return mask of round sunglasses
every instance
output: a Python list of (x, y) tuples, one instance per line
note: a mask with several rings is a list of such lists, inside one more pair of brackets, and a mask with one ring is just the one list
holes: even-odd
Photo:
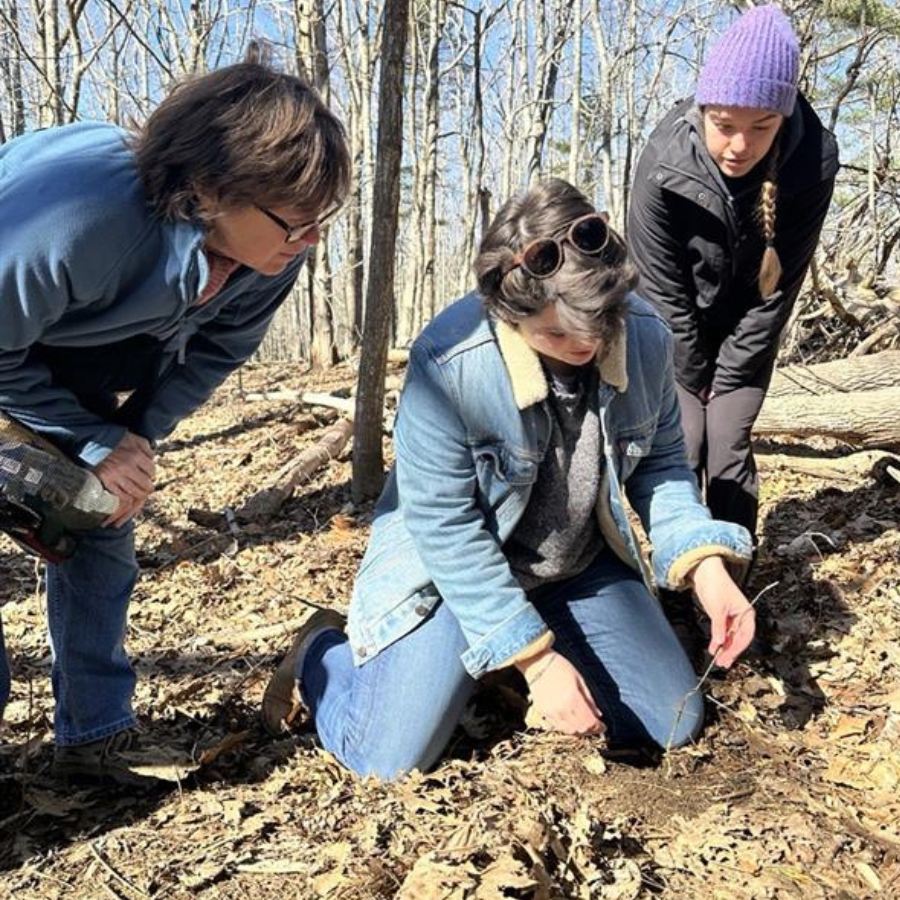
[(505, 274), (520, 266), (530, 276), (537, 279), (546, 279), (557, 273), (564, 262), (564, 244), (568, 243), (584, 256), (596, 256), (603, 252), (610, 240), (610, 230), (605, 219), (598, 214), (588, 214), (573, 221), (564, 235), (560, 238), (541, 238), (528, 243), (514, 258), (512, 264)]

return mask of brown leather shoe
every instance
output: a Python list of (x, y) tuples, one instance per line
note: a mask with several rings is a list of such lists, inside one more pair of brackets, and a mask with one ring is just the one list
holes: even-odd
[(303, 658), (313, 639), (323, 631), (333, 629), (343, 631), (346, 623), (345, 615), (330, 609), (317, 609), (296, 633), (290, 649), (281, 661), (266, 688), (262, 702), (261, 715), (264, 726), (270, 734), (279, 735), (289, 730), (291, 726), (305, 710), (295, 672), (298, 664)]

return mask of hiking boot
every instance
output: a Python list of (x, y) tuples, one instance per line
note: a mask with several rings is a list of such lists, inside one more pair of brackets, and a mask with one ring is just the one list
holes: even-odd
[(138, 770), (147, 763), (147, 754), (139, 751), (140, 739), (143, 733), (139, 729), (131, 728), (89, 743), (55, 747), (52, 769), (54, 775), (62, 780), (98, 784), (114, 784), (145, 787), (154, 787), (161, 783), (160, 779), (148, 774), (143, 774)]
[(346, 622), (345, 616), (332, 609), (319, 609), (297, 630), (290, 649), (281, 661), (267, 686), (263, 697), (261, 713), (264, 726), (269, 733), (275, 735), (283, 734), (305, 710), (298, 681), (295, 674), (313, 641), (324, 631), (334, 629), (343, 632)]

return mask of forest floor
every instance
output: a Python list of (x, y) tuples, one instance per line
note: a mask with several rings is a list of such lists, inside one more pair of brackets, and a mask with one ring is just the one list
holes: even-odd
[[(345, 610), (371, 522), (372, 504), (353, 509), (349, 501), (350, 461), (346, 452), (301, 486), (275, 520), (232, 528), (195, 524), (188, 511), (236, 508), (319, 435), (309, 411), (290, 401), (243, 402), (233, 379), (166, 443), (158, 486), (137, 533), (143, 574), (133, 600), (128, 644), (140, 675), (136, 704), (168, 764), (155, 770), (170, 780), (151, 790), (74, 790), (55, 783), (49, 772), (52, 753), (48, 648), (36, 566), (7, 541), (0, 542), (0, 600), (14, 683), (0, 747), (0, 898), (91, 900), (279, 900), (327, 898), (427, 900), (695, 898), (717, 900), (897, 898), (900, 886), (900, 489), (870, 479), (830, 483), (763, 462), (763, 550), (750, 584), (774, 648), (768, 657), (705, 681), (710, 723), (697, 744), (659, 758), (610, 756), (599, 739), (573, 739), (524, 728), (507, 687), (486, 688), (439, 768), (390, 785), (356, 779), (341, 768), (308, 731), (273, 740), (259, 727), (258, 706), (268, 676), (313, 604)], [(354, 373), (345, 367), (302, 378), (286, 367), (245, 371), (244, 381), (254, 389), (348, 389)], [(768, 450), (828, 456), (847, 450), (769, 445)]]

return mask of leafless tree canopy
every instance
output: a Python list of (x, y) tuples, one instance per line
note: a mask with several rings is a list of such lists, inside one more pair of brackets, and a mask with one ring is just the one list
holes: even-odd
[[(501, 0), (463, 4), (448, 0), (411, 4), (403, 86), (404, 125), (394, 139), (402, 155), (391, 343), (403, 347), (431, 315), (471, 287), (470, 265), (485, 219), (503, 198), (540, 175), (560, 175), (576, 182), (621, 224), (626, 216), (633, 165), (650, 128), (676, 100), (689, 94), (710, 36), (721, 31), (747, 3), (702, 0)], [(373, 209), (384, 1), (172, 0), (163, 4), (142, 0), (0, 0), (0, 143), (28, 129), (82, 119), (102, 119), (127, 124), (144, 116), (175, 78), (241, 59), (251, 37), (267, 37), (280, 65), (313, 79), (347, 123), (357, 166), (352, 204), (330, 231), (262, 349), (264, 358), (302, 360), (317, 367), (350, 357), (359, 349), (370, 273), (365, 254), (379, 223)], [(822, 117), (839, 135), (844, 168), (811, 279), (791, 324), (783, 355), (787, 362), (807, 362), (896, 347), (900, 330), (900, 279), (896, 265), (900, 226), (900, 169), (894, 144), (900, 117), (900, 15), (893, 0), (785, 0), (803, 44), (803, 87)]]

